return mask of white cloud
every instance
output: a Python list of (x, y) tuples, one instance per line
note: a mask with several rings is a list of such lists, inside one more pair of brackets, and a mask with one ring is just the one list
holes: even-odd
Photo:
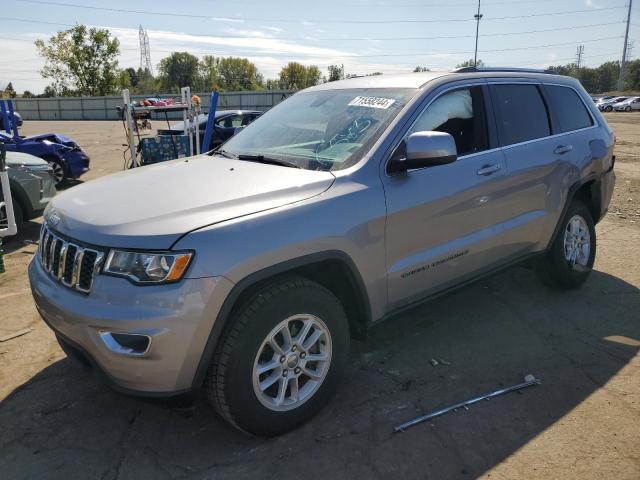
[(219, 17), (209, 17), (211, 20), (224, 22), (235, 23), (243, 23), (246, 22), (242, 19), (237, 18)]
[[(148, 30), (154, 68), (171, 51), (186, 51), (199, 56), (209, 54), (224, 56), (231, 55), (245, 57), (254, 63), (266, 78), (277, 78), (281, 67), (292, 60), (307, 65), (318, 65), (326, 74), (326, 67), (331, 64), (344, 64), (346, 73), (362, 75), (376, 71), (390, 73), (411, 72), (417, 63), (428, 65), (432, 69), (451, 67), (458, 59), (454, 59), (449, 55), (441, 54), (430, 57), (428, 61), (417, 61), (408, 57), (401, 57), (398, 63), (380, 62), (377, 58), (357, 57), (352, 52), (336, 48), (321, 47), (292, 41), (287, 41), (273, 37), (271, 32), (280, 33), (268, 28), (252, 29), (225, 28), (216, 30), (218, 35), (202, 36), (179, 32), (156, 30)], [(39, 71), (45, 63), (37, 54), (33, 41), (38, 38), (48, 38), (50, 34), (22, 32), (20, 38), (25, 41), (5, 40), (0, 61), (0, 82), (12, 81), (17, 91), (21, 92), (27, 89), (39, 94), (50, 81), (40, 78)], [(121, 67), (137, 67), (140, 60), (138, 30), (131, 28), (102, 27), (108, 29), (119, 39), (121, 51), (119, 62)], [(244, 36), (253, 38), (232, 38), (226, 37), (218, 32), (223, 32), (228, 35)]]

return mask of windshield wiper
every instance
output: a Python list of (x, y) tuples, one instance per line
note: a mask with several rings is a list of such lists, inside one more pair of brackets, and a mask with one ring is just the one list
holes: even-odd
[(223, 149), (219, 150), (215, 150), (211, 152), (211, 155), (218, 155), (222, 156), (226, 158), (235, 159), (239, 158), (238, 157), (237, 155), (227, 151)]
[(282, 166), (294, 168), (303, 168), (298, 165), (294, 163), (283, 160), (273, 158), (262, 155), (255, 155), (240, 154), (236, 158), (240, 160), (251, 161), (265, 164), (269, 164)]

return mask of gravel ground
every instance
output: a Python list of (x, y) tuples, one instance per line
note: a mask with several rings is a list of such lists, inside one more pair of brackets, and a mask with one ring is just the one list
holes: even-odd
[[(32, 222), (19, 237), (6, 244), (6, 273), (0, 276), (0, 336), (29, 327), (29, 333), (0, 344), (0, 470), (2, 478), (216, 478), (417, 478), (640, 479), (640, 113), (606, 115), (617, 135), (617, 187), (610, 213), (598, 226), (598, 256), (593, 274), (581, 290), (561, 294), (542, 287), (529, 268), (517, 267), (408, 312), (374, 328), (366, 340), (354, 342), (350, 365), (338, 395), (317, 417), (294, 432), (272, 440), (249, 438), (229, 427), (199, 400), (194, 407), (141, 401), (112, 392), (95, 373), (64, 357), (51, 332), (38, 317), (28, 287), (25, 270), (36, 248), (23, 242), (37, 238), (38, 221)], [(83, 178), (84, 182), (121, 169), (124, 132), (118, 122), (25, 122), (24, 134), (54, 130), (77, 139), (92, 157), (92, 171)], [(500, 397), (448, 415), (399, 434), (391, 434), (393, 426), (419, 414), (521, 380), (526, 373), (536, 374), (544, 383), (519, 393)], [(446, 360), (435, 367), (430, 359)]]

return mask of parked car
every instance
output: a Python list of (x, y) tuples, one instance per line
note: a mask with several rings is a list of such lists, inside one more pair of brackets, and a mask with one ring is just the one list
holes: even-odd
[(56, 186), (60, 187), (66, 180), (77, 179), (89, 170), (90, 160), (88, 156), (75, 141), (65, 135), (50, 133), (19, 138), (0, 132), (0, 142), (4, 143), (8, 152), (22, 152), (41, 158), (49, 163), (53, 170)]
[(529, 259), (546, 282), (564, 290), (580, 286), (591, 273), (596, 253), (595, 225), (606, 213), (614, 186), (614, 134), (577, 80), (532, 70), (467, 68), (456, 71), (373, 76), (326, 83), (298, 92), (257, 119), (214, 152), (113, 175), (81, 185), (56, 197), (46, 211), (40, 250), (28, 267), (31, 287), (39, 312), (67, 351), (79, 354), (102, 369), (116, 388), (138, 395), (173, 395), (203, 388), (203, 394), (224, 419), (245, 432), (266, 436), (280, 434), (307, 420), (329, 401), (347, 364), (350, 337), (404, 309), (503, 268)]
[(623, 101), (617, 103), (613, 105), (614, 110), (618, 111), (622, 111), (629, 112), (633, 110), (640, 110), (640, 97), (630, 97)]
[(626, 97), (622, 96), (623, 97), (617, 97), (611, 98), (607, 100), (599, 102), (597, 106), (600, 111), (611, 112), (613, 109), (613, 105), (617, 103), (622, 102), (628, 99), (630, 97)]
[[(21, 116), (18, 112), (14, 112), (14, 118), (16, 122), (16, 125), (19, 127), (23, 125), (23, 120)], [(0, 114), (0, 130), (6, 130), (4, 122), (4, 116)]]
[[(56, 194), (53, 171), (46, 161), (28, 154), (16, 152), (6, 152), (6, 162), (16, 222), (19, 230), (22, 222), (41, 216), (48, 203)], [(0, 211), (0, 226), (6, 225), (7, 217), (5, 206)], [(0, 202), (4, 197), (0, 190)]]
[[(234, 135), (238, 129), (245, 127), (261, 115), (264, 112), (252, 110), (220, 110), (215, 112), (214, 130), (210, 148), (216, 148)], [(170, 129), (159, 129), (157, 134), (164, 135), (180, 135), (184, 134), (184, 122), (178, 122), (170, 127)], [(203, 145), (206, 125), (208, 118), (208, 114), (200, 114), (198, 117), (198, 124), (200, 136), (200, 144)]]

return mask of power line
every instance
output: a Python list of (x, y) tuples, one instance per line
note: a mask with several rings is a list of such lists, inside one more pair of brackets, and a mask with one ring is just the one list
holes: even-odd
[[(437, 56), (444, 55), (473, 54), (474, 50), (456, 51), (444, 51), (424, 52), (402, 53), (351, 54), (346, 55), (326, 54), (317, 54), (298, 52), (291, 52), (280, 50), (270, 49), (261, 49), (248, 51), (242, 50), (229, 53), (219, 54), (216, 56), (222, 56), (227, 55), (232, 56), (240, 54), (248, 55), (253, 57), (262, 56), (288, 56), (292, 57), (299, 56), (303, 57), (338, 58), (364, 58), (387, 57)], [(523, 47), (516, 47), (497, 49), (486, 49), (478, 52), (481, 53), (501, 52), (514, 51), (521, 51), (536, 48), (548, 48), (560, 46), (575, 45), (576, 41), (558, 43), (537, 45), (530, 45)], [(601, 41), (620, 38), (620, 35), (577, 41), (584, 43)], [(156, 50), (156, 52), (171, 53), (178, 51), (180, 49), (168, 50)], [(135, 48), (121, 49), (127, 51), (139, 51)], [(262, 55), (254, 55), (259, 52)]]
[[(257, 49), (255, 50), (242, 50), (225, 53), (215, 53), (217, 57), (226, 56), (246, 55), (256, 58), (261, 57), (278, 56), (316, 58), (365, 58), (388, 57), (417, 57), (447, 55), (473, 54), (475, 51), (445, 51), (423, 52), (399, 53), (354, 54), (343, 55), (329, 54), (318, 54), (299, 52), (293, 52), (275, 49)], [(620, 35), (566, 42), (546, 44), (531, 45), (520, 47), (513, 47), (497, 49), (485, 49), (478, 53), (496, 53), (514, 51), (520, 51), (538, 48), (550, 48), (554, 47), (572, 45), (576, 43), (584, 43), (597, 42), (620, 38)], [(155, 52), (166, 53), (174, 53), (180, 49), (166, 50), (160, 50), (156, 49)], [(139, 48), (122, 48), (121, 51), (134, 51), (139, 52)], [(26, 40), (4, 37), (0, 37), (4, 39), (10, 39), (20, 41), (30, 42), (33, 40)], [(210, 53), (201, 53), (201, 55), (206, 55)]]
[[(280, 36), (268, 37), (263, 37), (235, 35), (214, 35), (201, 33), (179, 32), (171, 32), (191, 36), (207, 38), (242, 39), (286, 40), (301, 41), (395, 41), (418, 40), (454, 39), (467, 38), (475, 38), (475, 35), (458, 35), (430, 36), (424, 37), (420, 36), (408, 37), (317, 37), (313, 38), (305, 37), (284, 37)], [(542, 33), (600, 27), (604, 26), (621, 25), (623, 21), (571, 26), (566, 26), (555, 28), (508, 32), (484, 34), (483, 37), (516, 36), (537, 33)], [(0, 20), (8, 20), (12, 21), (70, 27), (74, 27), (75, 24), (62, 23), (12, 17), (0, 16)]]
[[(417, 24), (426, 23), (463, 22), (476, 21), (472, 18), (465, 18), (430, 20), (402, 19), (370, 20), (333, 20), (327, 19), (323, 20), (311, 19), (275, 19), (252, 17), (210, 17), (199, 14), (191, 14), (183, 13), (150, 11), (91, 6), (72, 3), (57, 2), (44, 0), (14, 0), (20, 2), (76, 8), (131, 14), (194, 18), (211, 20), (252, 21), (256, 21), (280, 23), (292, 23), (299, 24), (303, 22), (314, 24), (374, 24), (407, 23)], [(621, 6), (586, 9), (513, 16), (509, 16), (488, 18), (485, 20), (501, 20), (538, 17), (554, 15), (558, 15), (582, 13), (592, 13), (625, 8), (625, 5)]]

